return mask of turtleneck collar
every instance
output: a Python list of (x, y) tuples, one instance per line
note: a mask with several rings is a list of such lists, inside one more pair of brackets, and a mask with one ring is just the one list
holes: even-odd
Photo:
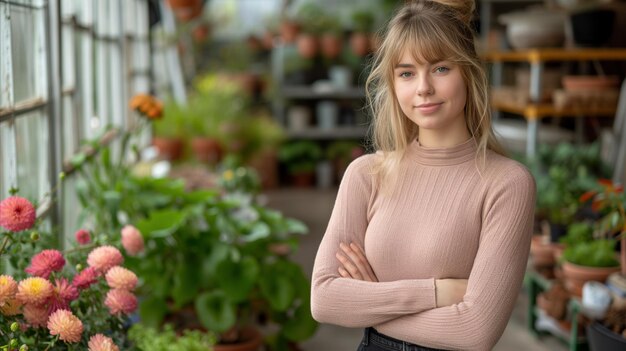
[(451, 147), (431, 148), (420, 145), (419, 141), (416, 140), (411, 143), (407, 149), (407, 155), (416, 161), (421, 164), (435, 166), (443, 166), (454, 165), (466, 162), (475, 158), (477, 147), (477, 141), (473, 138), (471, 138), (460, 144)]

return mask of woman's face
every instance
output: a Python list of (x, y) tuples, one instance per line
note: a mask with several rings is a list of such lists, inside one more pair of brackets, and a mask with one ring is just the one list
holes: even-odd
[(402, 56), (400, 61), (394, 68), (394, 88), (400, 106), (405, 115), (412, 121), (419, 126), (420, 130), (432, 130), (439, 133), (458, 128), (466, 128), (464, 112), (467, 96), (467, 89), (459, 66), (447, 61), (428, 63), (418, 63), (407, 49)]

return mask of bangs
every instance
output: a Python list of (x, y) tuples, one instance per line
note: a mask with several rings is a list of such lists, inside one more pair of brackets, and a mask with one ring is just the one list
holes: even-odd
[(458, 38), (453, 33), (453, 31), (445, 31), (441, 30), (442, 27), (426, 19), (422, 19), (415, 21), (410, 21), (396, 33), (397, 37), (391, 41), (396, 43), (393, 56), (394, 65), (399, 63), (405, 51), (410, 52), (416, 62), (420, 64), (440, 62), (441, 61), (450, 61), (454, 63), (459, 64), (464, 61), (463, 54), (458, 49)]

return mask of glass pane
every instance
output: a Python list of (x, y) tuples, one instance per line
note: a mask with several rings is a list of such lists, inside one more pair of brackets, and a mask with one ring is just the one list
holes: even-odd
[(6, 152), (6, 148), (3, 144), (4, 140), (3, 133), (5, 133), (6, 123), (1, 123), (0, 126), (0, 200), (8, 196), (8, 189), (5, 189), (4, 183), (7, 181), (6, 176), (7, 168), (4, 164), (6, 156), (4, 155)]
[(75, 78), (75, 57), (76, 53), (74, 49), (74, 29), (72, 25), (62, 25), (62, 53), (61, 58), (63, 70), (62, 75), (62, 85), (63, 89), (67, 89), (75, 87), (76, 83)]
[(76, 134), (80, 129), (75, 125), (77, 122), (74, 118), (75, 114), (72, 96), (68, 95), (62, 98), (63, 125), (62, 136), (60, 142), (62, 143), (61, 148), (63, 153), (62, 158), (63, 161), (68, 160), (77, 150), (77, 143), (78, 139)]
[(64, 237), (63, 243), (67, 247), (69, 243), (73, 240), (73, 233), (79, 229), (79, 217), (82, 210), (81, 206), (76, 195), (76, 177), (71, 176), (65, 179), (61, 189), (62, 195), (62, 207), (60, 208), (61, 228), (62, 233)]
[(15, 103), (41, 95), (37, 88), (42, 84), (36, 80), (44, 78), (40, 71), (41, 67), (37, 67), (37, 62), (46, 59), (41, 57), (44, 51), (36, 49), (38, 45), (41, 45), (37, 29), (39, 27), (36, 22), (43, 20), (41, 16), (42, 10), (35, 10), (24, 7), (14, 6), (10, 6), (10, 12), (12, 57), (13, 71), (14, 99)]
[(10, 188), (16, 186), (16, 182), (14, 174), (15, 170), (14, 149), (14, 129), (10, 123), (0, 123), (0, 169), (1, 167), (0, 176), (0, 197), (7, 197)]
[(15, 121), (16, 131), (17, 172), (18, 186), (20, 190), (20, 194), (32, 199), (41, 200), (50, 187), (49, 180), (49, 138), (47, 118), (41, 109), (29, 113), (17, 116)]

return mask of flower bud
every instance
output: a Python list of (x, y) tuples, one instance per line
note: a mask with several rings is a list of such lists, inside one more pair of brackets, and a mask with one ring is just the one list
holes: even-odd
[(18, 344), (18, 340), (16, 339), (11, 339), (9, 344), (11, 349), (16, 348), (17, 348)]
[(29, 349), (27, 345), (26, 344), (22, 344), (19, 350), (20, 351), (28, 351)]
[(15, 332), (19, 330), (20, 326), (18, 322), (13, 322), (10, 326), (10, 330), (13, 332)]
[(60, 172), (59, 174), (59, 178), (60, 180), (64, 180), (66, 176), (65, 172)]
[(37, 231), (33, 231), (32, 233), (31, 231), (30, 237), (32, 241), (38, 241), (40, 237), (39, 233)]
[(83, 268), (82, 264), (77, 264), (75, 268), (76, 268), (77, 271), (81, 271)]

